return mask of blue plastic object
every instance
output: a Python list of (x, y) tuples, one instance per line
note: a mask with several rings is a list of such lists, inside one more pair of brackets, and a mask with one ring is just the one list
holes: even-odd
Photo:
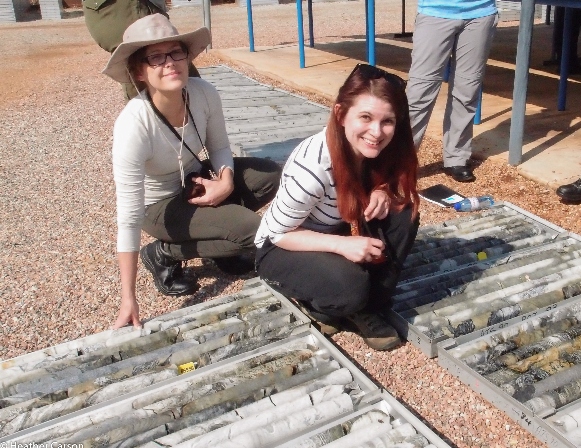
[(454, 208), (456, 211), (467, 212), (474, 211), (482, 209), (490, 208), (494, 203), (492, 196), (488, 195), (482, 195), (484, 196), (466, 198), (461, 201), (454, 204)]

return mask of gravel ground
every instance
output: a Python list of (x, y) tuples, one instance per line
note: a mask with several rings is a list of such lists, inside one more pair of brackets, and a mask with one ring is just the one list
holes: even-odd
[[(0, 357), (5, 359), (107, 329), (114, 320), (120, 298), (115, 252), (115, 209), (110, 157), (112, 126), (124, 104), (119, 86), (99, 73), (109, 56), (92, 41), (81, 17), (56, 22), (40, 21), (1, 25), (0, 54), (4, 55), (0, 71), (2, 82), (0, 161), (0, 299)], [(383, 387), (414, 410), (424, 420), (457, 447), (538, 447), (541, 443), (475, 393), (471, 391), (409, 343), (389, 353), (371, 352), (358, 336), (344, 332), (332, 337), (338, 346)], [(553, 191), (519, 176), (513, 167), (488, 161), (473, 161), (477, 182), (466, 185), (452, 185), (467, 196), (488, 192), (497, 199), (508, 201), (575, 233), (580, 233), (579, 206), (561, 204)], [(189, 298), (170, 298), (157, 294), (150, 275), (140, 266), (137, 287), (143, 319), (238, 290), (246, 277), (227, 276), (200, 260), (191, 260), (187, 266), (200, 277), (201, 290)], [(315, 28), (318, 43), (364, 35), (364, 3), (360, 1), (313, 4), (315, 17), (326, 17)], [(295, 4), (254, 7), (256, 45), (296, 43)], [(243, 47), (248, 45), (246, 11), (232, 4), (212, 6), (213, 48)], [(440, 142), (427, 140), (421, 151), (420, 187), (450, 182), (442, 173)], [(401, 30), (400, 0), (377, 0), (377, 34)], [(194, 29), (204, 23), (200, 7), (172, 9), (170, 15), (180, 30)], [(422, 224), (440, 222), (453, 216), (452, 212), (424, 202), (422, 209)], [(198, 58), (199, 67), (221, 63), (211, 52)], [(407, 23), (411, 25), (414, 7), (408, 3)], [(144, 234), (143, 243), (151, 241)], [(312, 100), (324, 101), (309, 94)]]

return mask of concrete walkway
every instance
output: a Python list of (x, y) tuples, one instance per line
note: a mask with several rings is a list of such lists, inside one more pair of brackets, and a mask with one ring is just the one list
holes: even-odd
[[(557, 112), (558, 75), (554, 68), (546, 69), (541, 62), (549, 57), (552, 28), (544, 25), (535, 25), (527, 101), (527, 113), (523, 146), (523, 159), (518, 168), (521, 175), (553, 188), (578, 179), (581, 175), (581, 112), (579, 108), (581, 97), (581, 77), (570, 78), (568, 85), (568, 111)], [(306, 68), (299, 69), (298, 46), (257, 47), (252, 54), (248, 48), (220, 49), (214, 50), (221, 58), (241, 65), (303, 91), (313, 92), (332, 100), (340, 86), (355, 64), (366, 60), (364, 39), (332, 43), (315, 44), (315, 48), (305, 47)], [(508, 164), (508, 148), (517, 37), (518, 29), (513, 27), (498, 29), (485, 76), (481, 125), (475, 126), (474, 147), (474, 157), (482, 159), (492, 158)], [(411, 38), (402, 39), (378, 38), (376, 59), (378, 65), (405, 78), (411, 62)], [(427, 132), (429, 136), (441, 141), (443, 114), (448, 85), (444, 83)]]

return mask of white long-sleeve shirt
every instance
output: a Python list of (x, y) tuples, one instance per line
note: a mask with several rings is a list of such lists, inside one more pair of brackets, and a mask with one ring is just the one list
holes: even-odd
[[(142, 97), (137, 96), (128, 103), (115, 122), (113, 137), (113, 171), (116, 188), (118, 233), (117, 238), (117, 251), (122, 252), (131, 252), (138, 251), (140, 246), (140, 234), (146, 206), (181, 193), (181, 179), (178, 160), (180, 149), (180, 141), (155, 114), (142, 92)], [(228, 138), (219, 94), (211, 84), (199, 78), (190, 78), (187, 85), (190, 101), (190, 108), (197, 129), (208, 150), (213, 168), (230, 167), (233, 171), (233, 159)], [(194, 125), (189, 118), (185, 128), (176, 128), (179, 135), (184, 131), (184, 141), (197, 155), (201, 150), (201, 144), (195, 130)], [(201, 165), (183, 145), (181, 152), (185, 175), (193, 171), (199, 171)]]
[(337, 207), (337, 198), (329, 151), (326, 143), (325, 130), (301, 142), (292, 152), (284, 167), (280, 186), (276, 196), (263, 217), (255, 238), (256, 247), (262, 247), (267, 237), (274, 245), (286, 233), (299, 227), (323, 233), (332, 233), (337, 230), (343, 222)]

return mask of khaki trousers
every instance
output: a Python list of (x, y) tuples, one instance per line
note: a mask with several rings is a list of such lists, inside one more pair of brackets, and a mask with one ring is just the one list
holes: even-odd
[(277, 163), (270, 160), (251, 157), (247, 158), (234, 158), (234, 191), (223, 203), (215, 207), (200, 207), (185, 202), (180, 195), (168, 198), (146, 207), (143, 230), (153, 237), (169, 244), (165, 247), (173, 257), (180, 260), (196, 258), (218, 258), (238, 255), (255, 250), (254, 239), (261, 218), (256, 212), (274, 198), (280, 182), (281, 169)]

